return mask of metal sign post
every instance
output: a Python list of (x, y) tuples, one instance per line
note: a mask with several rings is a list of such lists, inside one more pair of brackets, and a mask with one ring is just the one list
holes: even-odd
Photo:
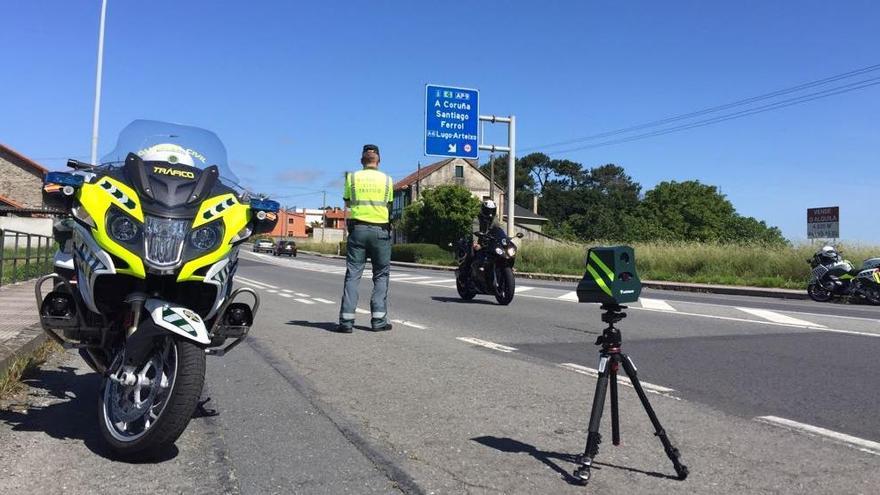
[(483, 122), (496, 123), (504, 123), (508, 124), (508, 142), (507, 146), (479, 144), (478, 149), (492, 152), (493, 153), (497, 151), (508, 153), (508, 166), (507, 189), (505, 205), (507, 210), (507, 234), (511, 237), (514, 233), (515, 178), (515, 161), (516, 155), (515, 150), (516, 136), (515, 132), (516, 122), (515, 116), (504, 117), (479, 115), (479, 120)]
[(426, 90), (425, 155), (432, 156), (467, 158), (478, 159), (478, 135), (479, 91), (472, 89), (428, 84)]

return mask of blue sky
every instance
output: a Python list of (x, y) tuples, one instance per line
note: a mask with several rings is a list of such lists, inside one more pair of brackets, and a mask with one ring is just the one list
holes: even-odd
[[(397, 178), (432, 160), (422, 156), (424, 84), (439, 83), (480, 89), (481, 112), (518, 116), (518, 146), (522, 149), (599, 133), (745, 98), (880, 63), (880, 1), (805, 1), (449, 2), (109, 1), (99, 153), (111, 150), (118, 132), (131, 120), (150, 117), (213, 129), (225, 141), (233, 168), (251, 187), (276, 194), (285, 205), (320, 206), (321, 196), (310, 191), (328, 189), (328, 202), (338, 203), (341, 172), (357, 168), (361, 144), (380, 144), (384, 169)], [(616, 162), (647, 189), (660, 181), (696, 179), (719, 186), (741, 212), (780, 226), (791, 239), (805, 238), (805, 208), (840, 204), (844, 239), (880, 243), (872, 194), (878, 187), (880, 85), (732, 121), (639, 141), (554, 155), (592, 166)], [(5, 24), (0, 33), (5, 69), (0, 88), (3, 98), (0, 141), (58, 170), (68, 155), (87, 159), (89, 151), (100, 1), (6, 1), (0, 9)], [(487, 141), (503, 139), (502, 128), (487, 133)], [(837, 84), (880, 76), (879, 71)]]

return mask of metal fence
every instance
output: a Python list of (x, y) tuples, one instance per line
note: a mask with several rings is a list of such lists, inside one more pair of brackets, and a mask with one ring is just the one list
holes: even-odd
[(55, 248), (55, 243), (53, 237), (10, 230), (0, 229), (0, 286), (6, 284), (37, 277), (51, 271)]

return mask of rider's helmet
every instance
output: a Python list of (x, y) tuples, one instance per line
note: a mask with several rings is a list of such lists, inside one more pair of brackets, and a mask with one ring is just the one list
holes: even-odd
[(137, 153), (143, 161), (156, 161), (165, 162), (174, 165), (194, 166), (194, 162), (191, 156), (186, 149), (179, 145), (171, 143), (164, 143), (151, 146)]
[(487, 200), (482, 203), (478, 216), (481, 232), (487, 232), (493, 223), (495, 219), (497, 211), (497, 206), (493, 200)]
[(839, 254), (834, 247), (825, 245), (818, 254), (821, 259), (823, 263), (830, 263), (835, 262), (839, 260)]

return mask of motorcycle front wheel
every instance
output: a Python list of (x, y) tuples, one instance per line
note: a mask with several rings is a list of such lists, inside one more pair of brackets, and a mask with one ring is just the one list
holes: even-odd
[(203, 388), (205, 373), (205, 351), (190, 341), (168, 335), (158, 341), (143, 366), (120, 366), (111, 371), (115, 378), (105, 377), (102, 383), (99, 398), (99, 426), (103, 439), (116, 457), (126, 460), (147, 460), (159, 454), (166, 448), (175, 442), (185, 429), (195, 410)]
[(470, 300), (474, 298), (476, 294), (468, 285), (459, 274), (456, 278), (456, 285), (457, 291), (460, 297), (464, 300)]
[(497, 279), (496, 286), (496, 300), (501, 305), (508, 305), (513, 299), (515, 292), (515, 279), (513, 271), (511, 267), (505, 267), (497, 269), (496, 274)]
[(808, 296), (813, 300), (819, 302), (827, 302), (831, 300), (833, 296), (832, 292), (826, 289), (817, 283), (810, 283), (807, 288)]

